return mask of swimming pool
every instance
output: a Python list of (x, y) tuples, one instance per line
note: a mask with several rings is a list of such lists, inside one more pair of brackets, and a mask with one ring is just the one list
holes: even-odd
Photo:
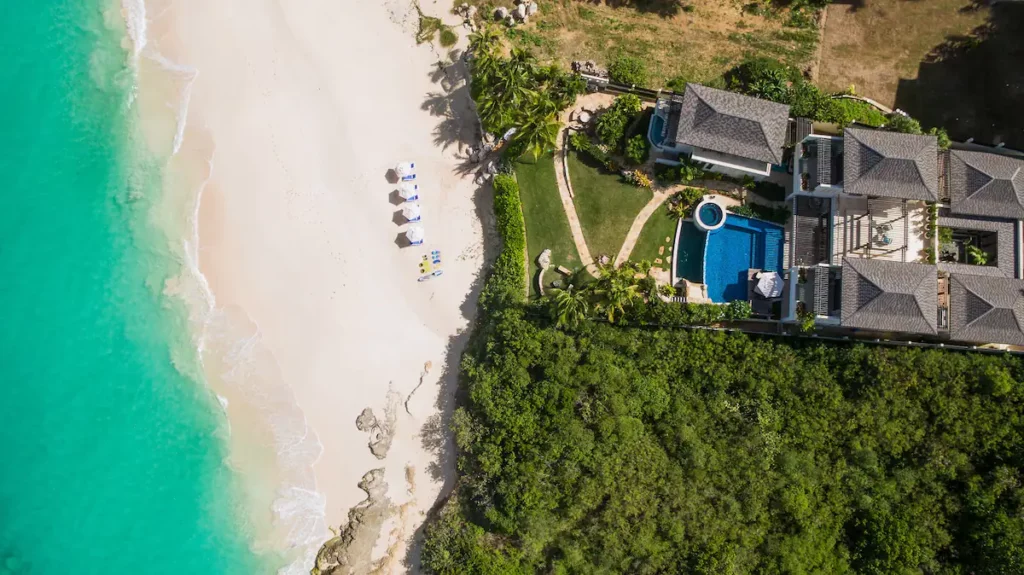
[(704, 265), (704, 255), (706, 239), (706, 233), (697, 228), (692, 221), (685, 220), (680, 223), (678, 243), (675, 254), (676, 260), (676, 273), (678, 278), (683, 278), (692, 282), (703, 283)]
[(713, 301), (721, 303), (747, 299), (747, 269), (754, 268), (770, 271), (781, 271), (783, 267), (783, 227), (777, 224), (730, 213), (726, 218), (725, 225), (716, 231), (709, 232), (704, 253), (704, 282), (707, 286), (708, 295)]
[(709, 298), (718, 303), (747, 299), (747, 269), (754, 268), (769, 271), (781, 271), (783, 267), (783, 227), (777, 224), (730, 213), (726, 216), (724, 227), (706, 233), (689, 220), (680, 222), (675, 253), (675, 278), (706, 284)]
[(651, 143), (656, 147), (660, 147), (664, 140), (662, 133), (665, 120), (657, 114), (653, 114), (649, 126), (649, 132), (648, 136)]

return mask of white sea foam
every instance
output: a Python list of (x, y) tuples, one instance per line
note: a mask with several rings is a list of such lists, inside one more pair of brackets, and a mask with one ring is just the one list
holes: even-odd
[[(201, 369), (220, 386), (231, 386), (216, 396), (220, 404), (228, 414), (235, 408), (227, 396), (240, 397), (258, 414), (259, 424), (271, 431), (281, 484), (276, 487), (270, 505), (275, 518), (272, 530), (276, 539), (259, 545), (286, 551), (293, 561), (278, 572), (284, 575), (308, 573), (312, 567), (319, 547), (330, 536), (326, 522), (326, 499), (317, 489), (312, 467), (323, 451), (322, 445), (297, 404), (290, 388), (281, 378), (273, 357), (263, 343), (259, 329), (248, 317), (240, 319), (218, 308), (215, 296), (199, 265), (199, 220), (204, 192), (214, 169), (211, 151), (205, 178), (186, 194), (183, 190), (165, 190), (169, 198), (187, 198), (191, 201), (185, 237), (181, 242), (182, 274), (167, 291), (186, 301), (193, 330), (193, 342)], [(139, 90), (140, 57), (152, 62), (178, 89), (168, 104), (174, 113), (174, 133), (168, 161), (178, 155), (186, 143), (186, 129), (193, 86), (200, 71), (167, 59), (147, 38), (148, 21), (144, 0), (120, 0), (130, 47), (130, 56), (134, 85), (128, 105), (134, 104)], [(215, 354), (220, 373), (210, 374), (206, 369)], [(228, 417), (227, 432), (233, 430)], [(247, 478), (259, 482), (261, 477)]]
[(172, 146), (172, 156), (178, 154), (184, 138), (189, 106), (191, 101), (192, 89), (198, 75), (198, 70), (192, 67), (181, 65), (171, 61), (158, 52), (154, 50), (146, 52), (146, 57), (151, 59), (160, 65), (166, 71), (182, 79), (184, 84), (180, 92), (178, 104), (175, 110), (175, 118), (176, 128)]
[(138, 59), (147, 43), (147, 23), (146, 8), (144, 0), (121, 0), (122, 12), (124, 18), (129, 39), (132, 45), (132, 64), (137, 63)]
[[(278, 465), (286, 482), (278, 487), (271, 507), (275, 518), (274, 531), (283, 535), (285, 546), (295, 554), (293, 561), (278, 572), (282, 575), (308, 573), (313, 566), (319, 547), (329, 536), (326, 521), (326, 498), (318, 492), (312, 466), (323, 452), (322, 443), (309, 426), (304, 413), (299, 409), (291, 390), (281, 378), (275, 361), (263, 343), (259, 326), (249, 318), (243, 318), (250, 327), (246, 330), (242, 320), (218, 308), (215, 296), (199, 266), (199, 217), (206, 186), (215, 168), (211, 157), (206, 177), (196, 191), (190, 218), (191, 237), (185, 240), (183, 247), (185, 265), (196, 295), (189, 298), (194, 313), (193, 324), (200, 326), (195, 332), (195, 343), (202, 363), (210, 353), (217, 354), (223, 372), (215, 376), (219, 384), (230, 386), (242, 395), (251, 406), (259, 411), (260, 417), (272, 433)], [(226, 397), (221, 403), (228, 409)]]

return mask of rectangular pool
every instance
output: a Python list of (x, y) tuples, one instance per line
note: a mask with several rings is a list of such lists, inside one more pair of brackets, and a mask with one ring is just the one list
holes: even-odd
[(695, 226), (692, 221), (685, 220), (680, 222), (679, 235), (675, 256), (677, 277), (696, 283), (704, 283), (703, 277), (704, 273), (704, 255), (706, 234)]
[(770, 271), (781, 271), (783, 267), (783, 249), (784, 235), (782, 225), (729, 213), (722, 228), (709, 232), (704, 253), (704, 269), (703, 276), (709, 297), (715, 302), (724, 303), (737, 300), (746, 300), (748, 296), (748, 269), (755, 268)]

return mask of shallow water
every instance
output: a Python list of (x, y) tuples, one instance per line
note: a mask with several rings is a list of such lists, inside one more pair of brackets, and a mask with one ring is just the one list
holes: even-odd
[(0, 573), (79, 573), (216, 574), (273, 572), (274, 560), (251, 551), (252, 530), (235, 475), (227, 466), (226, 425), (216, 397), (201, 380), (183, 303), (164, 295), (165, 281), (181, 272), (182, 256), (171, 247), (180, 244), (153, 227), (152, 209), (159, 203), (161, 162), (138, 151), (132, 97), (131, 48), (124, 47), (124, 26), (98, 0), (44, 0), (9, 4), (0, 19), (0, 99), (4, 126), (0, 149), (0, 417)]

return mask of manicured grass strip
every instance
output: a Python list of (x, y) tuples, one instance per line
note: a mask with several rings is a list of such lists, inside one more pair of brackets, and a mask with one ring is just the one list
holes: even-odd
[(609, 173), (588, 156), (580, 156), (573, 151), (568, 158), (568, 162), (576, 209), (590, 253), (596, 260), (603, 254), (614, 260), (625, 239), (635, 217), (652, 196), (652, 191), (622, 182), (618, 174)]
[[(647, 260), (656, 266), (667, 270), (671, 268), (671, 253), (677, 222), (677, 218), (671, 216), (666, 205), (659, 207), (646, 223), (629, 258), (634, 261)], [(664, 247), (663, 254), (658, 253), (659, 247)], [(661, 263), (654, 262), (658, 258), (662, 259)], [(664, 240), (670, 238), (668, 242)]]
[[(562, 265), (572, 270), (581, 266), (580, 259), (574, 244), (557, 186), (553, 158), (551, 154), (540, 155), (535, 162), (531, 156), (526, 156), (518, 161), (515, 166), (526, 225), (527, 243), (529, 262), (531, 294), (536, 295), (536, 274), (539, 270), (535, 260), (544, 249), (552, 249), (552, 267)], [(544, 281), (549, 282), (556, 278), (556, 272), (550, 270)]]

